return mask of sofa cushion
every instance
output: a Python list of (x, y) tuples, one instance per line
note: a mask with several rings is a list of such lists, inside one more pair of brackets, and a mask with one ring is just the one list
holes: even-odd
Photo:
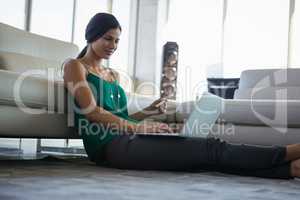
[(14, 72), (4, 70), (0, 70), (0, 103), (7, 105), (17, 105), (23, 107), (37, 108), (41, 108), (46, 109), (50, 111), (56, 111), (60, 113), (63, 113), (67, 111), (67, 107), (66, 102), (68, 97), (63, 84), (63, 81), (50, 81), (45, 78), (39, 77), (30, 76), (26, 76), (26, 74), (22, 74)]
[[(13, 71), (21, 73), (25, 72), (29, 73), (29, 70), (37, 70), (43, 70), (42, 75), (41, 73), (37, 76), (44, 76), (46, 77), (48, 73), (54, 73), (54, 77), (58, 79), (60, 78), (61, 80), (61, 69), (62, 63), (61, 63), (57, 61), (45, 59), (18, 53), (0, 51), (0, 69), (5, 70)], [(37, 74), (34, 74), (34, 71), (33, 71), (33, 76), (37, 75)]]

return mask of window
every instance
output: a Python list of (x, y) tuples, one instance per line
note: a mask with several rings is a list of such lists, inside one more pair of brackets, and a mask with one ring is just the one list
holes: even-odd
[(206, 90), (206, 77), (218, 73), (221, 63), (222, 26), (223, 6), (223, 0), (196, 0), (187, 2), (180, 0), (172, 0), (170, 5), (169, 12), (169, 19), (166, 36), (166, 41), (174, 41), (178, 43), (179, 47), (178, 67), (177, 96), (177, 101), (182, 101), (194, 99), (199, 92)]
[(225, 21), (224, 44), (224, 55), (223, 60), (225, 77), (239, 77), (241, 72), (246, 69), (272, 68), (287, 67), (288, 49), (288, 37), (289, 15), (289, 1), (285, 0), (228, 0), (226, 20)]
[(31, 28), (31, 32), (32, 32), (57, 39), (62, 40), (69, 42), (71, 41), (72, 28), (73, 8), (73, 0), (65, 0), (63, 1), (59, 0), (43, 1), (33, 0), (32, 7)]
[(296, 67), (300, 68), (300, 2), (295, 0), (295, 7), (294, 12), (292, 18), (290, 37), (291, 37), (290, 50), (290, 66), (292, 67)]
[(24, 29), (25, 15), (25, 0), (7, 0), (1, 2), (0, 11), (0, 22), (14, 26), (21, 29)]
[(122, 31), (119, 44), (118, 49), (112, 57), (111, 56), (110, 63), (110, 67), (114, 68), (115, 69), (120, 70), (126, 73), (128, 72), (128, 63), (129, 35), (129, 31), (130, 15), (130, 11), (131, 1), (129, 0), (113, 0), (113, 5), (112, 12), (116, 17), (120, 23), (122, 28)]
[[(68, 42), (71, 42), (72, 33), (73, 11), (73, 6), (74, 0), (63, 0), (65, 1), (57, 0), (49, 0), (45, 1), (33, 0), (32, 5), (32, 9), (31, 24), (30, 31), (34, 33), (61, 40)], [(41, 142), (42, 147), (64, 147), (66, 143), (66, 140), (56, 139), (42, 139)]]
[(77, 0), (76, 19), (75, 29), (74, 42), (77, 46), (78, 45), (80, 50), (84, 48), (86, 45), (85, 34), (85, 30), (87, 25), (89, 21), (96, 13), (101, 12), (108, 12), (108, 4), (107, 0), (91, 0), (87, 1), (82, 0), (78, 1)]

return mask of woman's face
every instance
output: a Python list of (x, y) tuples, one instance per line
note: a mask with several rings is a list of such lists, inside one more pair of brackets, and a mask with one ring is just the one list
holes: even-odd
[(110, 56), (114, 53), (117, 48), (121, 32), (119, 28), (114, 28), (116, 29), (111, 29), (108, 31), (101, 37), (97, 40), (93, 42), (92, 43), (91, 45), (94, 52), (98, 57), (105, 59), (109, 59)]

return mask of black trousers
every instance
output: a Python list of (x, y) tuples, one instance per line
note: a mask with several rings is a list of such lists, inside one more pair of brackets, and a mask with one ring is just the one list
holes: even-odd
[(280, 178), (287, 179), (292, 178), (290, 172), (290, 162), (285, 162), (286, 148), (277, 146), (269, 147), (255, 146), (240, 144), (230, 144), (219, 139), (211, 138), (206, 139), (200, 138), (186, 138), (174, 136), (148, 135), (119, 135), (104, 147), (103, 158), (107, 166), (122, 169), (149, 170), (189, 171), (217, 171), (227, 173), (249, 176), (253, 176), (269, 178)]

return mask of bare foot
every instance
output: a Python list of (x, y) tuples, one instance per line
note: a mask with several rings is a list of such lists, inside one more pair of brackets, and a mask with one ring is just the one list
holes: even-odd
[(300, 159), (296, 160), (295, 160), (291, 162), (291, 175), (294, 177), (300, 177)]
[(296, 160), (300, 158), (300, 143), (296, 144), (287, 145), (286, 150), (287, 150), (286, 155), (286, 156), (285, 160), (290, 161)]

